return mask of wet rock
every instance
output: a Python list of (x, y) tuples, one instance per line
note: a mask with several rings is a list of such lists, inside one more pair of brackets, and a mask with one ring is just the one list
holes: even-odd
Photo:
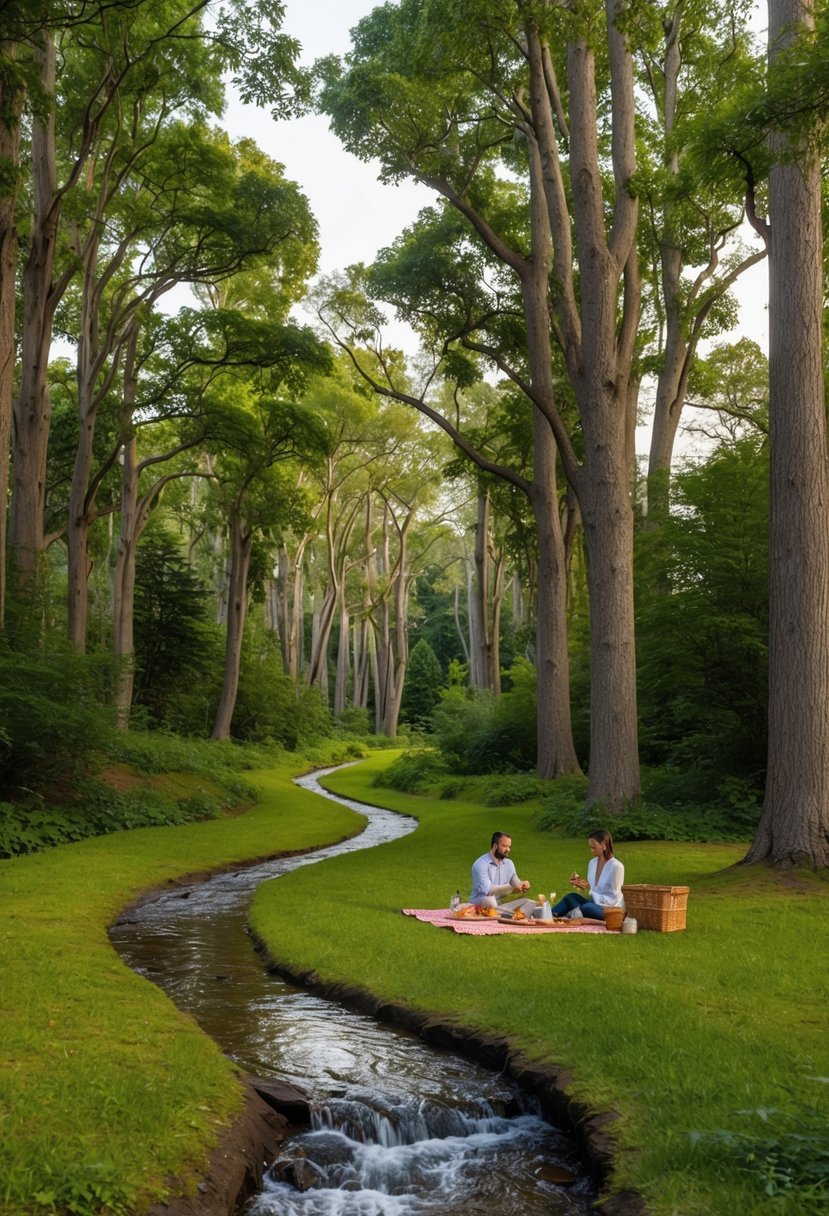
[(295, 1086), (281, 1080), (268, 1078), (249, 1078), (249, 1083), (260, 1098), (281, 1115), (291, 1124), (300, 1124), (307, 1125), (310, 1120), (310, 1101), (307, 1095)]
[(540, 1166), (536, 1173), (536, 1177), (541, 1180), (560, 1185), (573, 1185), (577, 1180), (577, 1175), (574, 1173), (562, 1167), (549, 1165)]
[(303, 1152), (301, 1151), (294, 1155), (281, 1157), (272, 1163), (268, 1171), (269, 1178), (276, 1182), (281, 1182), (294, 1187), (298, 1191), (303, 1192), (321, 1186), (323, 1181), (322, 1173), (312, 1162), (308, 1161)]

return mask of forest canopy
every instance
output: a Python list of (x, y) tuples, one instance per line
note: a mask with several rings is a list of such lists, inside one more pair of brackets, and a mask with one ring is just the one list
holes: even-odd
[[(745, 4), (402, 0), (374, 8), (354, 27), (350, 51), (306, 66), (278, 2), (9, 0), (0, 10), (0, 761), (5, 812), (25, 828), (45, 799), (73, 799), (115, 742), (136, 731), (292, 747), (325, 733), (418, 745), (411, 765), (557, 784), (617, 821), (651, 803), (754, 839), (749, 860), (825, 867), (829, 861), (829, 530), (825, 410), (823, 198), (826, 10), (771, 0), (767, 46), (756, 43)], [(350, 153), (377, 164), (380, 181), (425, 184), (434, 199), (374, 260), (319, 277), (319, 227), (303, 188), (249, 136), (235, 140), (222, 126), (228, 91), (288, 123), (315, 108)], [(767, 257), (770, 277), (770, 352), (735, 330), (734, 284)], [(393, 345), (391, 322), (412, 334), (407, 351)], [(641, 423), (649, 423), (649, 450), (635, 450)]]

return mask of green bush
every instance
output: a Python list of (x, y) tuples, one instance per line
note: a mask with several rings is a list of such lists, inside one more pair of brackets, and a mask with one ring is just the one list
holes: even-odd
[(371, 733), (371, 723), (368, 709), (354, 706), (349, 706), (335, 716), (335, 730), (349, 735), (366, 736)]
[(93, 772), (100, 753), (111, 737), (112, 713), (104, 707), (114, 670), (111, 658), (99, 654), (81, 655), (67, 645), (51, 640), (39, 652), (23, 654), (0, 644), (0, 787), (9, 792), (42, 790), (57, 783), (66, 785)]
[(448, 766), (461, 773), (520, 772), (533, 768), (537, 759), (536, 718), (536, 680), (534, 667), (522, 658), (504, 675), (509, 687), (498, 699), (488, 692), (462, 688), (454, 684), (444, 692), (432, 718), (434, 739)]
[(331, 718), (318, 689), (301, 684), (297, 687), (284, 672), (279, 644), (275, 636), (257, 625), (251, 625), (246, 632), (238, 689), (232, 724), (233, 737), (246, 741), (276, 743), (293, 752), (303, 744), (330, 735), (332, 730)]
[(395, 789), (405, 793), (415, 794), (425, 792), (437, 781), (447, 773), (447, 768), (441, 757), (434, 751), (419, 750), (404, 753), (387, 768), (380, 771), (374, 781), (378, 787)]
[(229, 797), (213, 797), (202, 789), (183, 799), (174, 799), (150, 788), (124, 792), (117, 791), (94, 780), (86, 785), (82, 797), (67, 805), (50, 805), (40, 800), (19, 804), (0, 803), (0, 857), (16, 856), (117, 831), (138, 828), (176, 825), (214, 818), (232, 802)]
[(502, 777), (496, 777), (487, 783), (487, 789), (484, 799), (484, 806), (508, 806), (522, 803), (537, 797), (545, 792), (549, 784), (531, 774), (515, 774)]
[(586, 807), (586, 780), (579, 778), (563, 778), (556, 781), (552, 792), (542, 799), (537, 825), (540, 831), (556, 830), (567, 836), (578, 836), (599, 825), (608, 827), (617, 841), (652, 840), (699, 842), (730, 842), (750, 839), (759, 820), (760, 808), (755, 802), (739, 807), (722, 802), (705, 804), (684, 803), (665, 806), (645, 799), (627, 805), (614, 814), (605, 813), (599, 804)]
[(433, 712), (440, 701), (444, 681), (441, 665), (433, 649), (425, 639), (421, 638), (417, 642), (411, 652), (406, 673), (401, 708), (401, 720), (417, 728), (425, 729), (429, 726)]

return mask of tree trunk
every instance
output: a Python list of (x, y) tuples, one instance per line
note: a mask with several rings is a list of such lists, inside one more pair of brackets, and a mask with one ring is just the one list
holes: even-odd
[(489, 613), (490, 583), (489, 540), (490, 518), (490, 500), (488, 490), (480, 489), (477, 496), (477, 514), (473, 555), (474, 569), (469, 606), (470, 632), (470, 684), (476, 689), (491, 689), (489, 656), (490, 644)]
[(353, 629), (354, 677), (353, 705), (357, 708), (366, 709), (368, 705), (369, 673), (368, 619), (365, 615), (361, 620), (354, 622)]
[(230, 520), (231, 564), (228, 597), (226, 647), (223, 685), (211, 735), (214, 740), (228, 739), (237, 695), (240, 670), (242, 644), (247, 604), (247, 582), (253, 535), (251, 531), (244, 531), (240, 518), (234, 513)]
[[(5, 183), (0, 193), (0, 632), (5, 623), (8, 518), (9, 460), (12, 432), (13, 391), (16, 355), (16, 282), (18, 258), (18, 235), (16, 223), (16, 210), (19, 187), (20, 145), (20, 119), (24, 96), (23, 86), (9, 73), (0, 83), (0, 165), (4, 165)], [(15, 62), (17, 50), (14, 44), (0, 43), (0, 58)]]
[(113, 651), (118, 664), (115, 694), (116, 724), (119, 729), (128, 729), (132, 701), (134, 680), (134, 623), (135, 563), (138, 528), (138, 489), (137, 446), (134, 432), (124, 441), (123, 458), (119, 549), (112, 577), (113, 589)]
[[(32, 121), (32, 189), (33, 207), (29, 254), (23, 272), (23, 305), (20, 388), (14, 412), (13, 486), (10, 536), (16, 572), (24, 587), (33, 587), (44, 546), (44, 516), (47, 449), (52, 410), (47, 387), (47, 367), (51, 344), (53, 311), (56, 303), (51, 292), (57, 229), (55, 127), (54, 107), (50, 104), (47, 116)], [(41, 71), (41, 87), (50, 99), (55, 93), (55, 49), (52, 34), (44, 31), (34, 54)]]
[[(804, 147), (800, 153), (779, 135), (771, 140), (776, 162), (771, 169), (769, 187), (770, 241), (769, 249), (770, 419), (769, 632), (769, 741), (767, 783), (762, 819), (746, 861), (768, 860), (778, 866), (829, 867), (829, 529), (829, 480), (822, 352), (823, 258), (819, 157)], [(799, 0), (769, 0), (769, 51), (771, 61), (798, 30), (812, 25), (812, 6)]]
[(122, 428), (124, 432), (119, 547), (112, 577), (113, 593), (113, 650), (117, 665), (115, 694), (116, 724), (119, 729), (128, 729), (134, 687), (134, 613), (136, 545), (140, 534), (138, 501), (139, 495), (139, 478), (136, 435), (132, 423), (132, 413), (137, 393), (135, 370), (135, 356), (137, 332), (133, 332), (126, 353), (124, 376), (124, 406)]
[(540, 778), (549, 779), (580, 771), (572, 734), (567, 616), (567, 565), (558, 506), (555, 470), (556, 450), (550, 427), (538, 410), (534, 410), (534, 472), (532, 500), (538, 538), (538, 606), (536, 626), (537, 714), (537, 771)]
[(506, 555), (502, 548), (498, 553), (492, 555), (494, 566), (492, 575), (491, 610), (489, 621), (489, 633), (487, 649), (488, 679), (489, 685), (496, 697), (501, 695), (500, 635), (501, 617), (505, 588), (505, 577)]
[(334, 714), (341, 714), (346, 707), (349, 681), (351, 672), (350, 651), (350, 625), (348, 609), (345, 599), (344, 588), (341, 584), (339, 598), (339, 639), (333, 709)]
[[(578, 400), (584, 438), (584, 459), (576, 487), (584, 525), (590, 599), (591, 655), (591, 735), (588, 803), (600, 802), (611, 812), (640, 794), (633, 596), (633, 516), (630, 495), (629, 439), (631, 402), (629, 387), (640, 300), (640, 287), (635, 258), (637, 205), (628, 192), (634, 169), (632, 62), (623, 37), (615, 27), (615, 6), (610, 2), (608, 25), (613, 85), (613, 154), (618, 209), (609, 239), (606, 230), (596, 126), (596, 98), (593, 55), (585, 43), (574, 44), (569, 50), (569, 79), (571, 87), (571, 164), (583, 327), (579, 365), (571, 364), (571, 375)], [(624, 304), (619, 322), (619, 293), (624, 277)]]
[(276, 584), (277, 592), (277, 631), (279, 638), (284, 672), (296, 683), (301, 665), (301, 639), (303, 624), (304, 590), (304, 555), (309, 537), (306, 533), (291, 556), (284, 545), (279, 547)]

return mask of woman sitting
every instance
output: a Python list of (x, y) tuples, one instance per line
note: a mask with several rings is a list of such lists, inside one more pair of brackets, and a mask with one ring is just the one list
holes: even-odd
[(586, 880), (575, 872), (571, 875), (570, 882), (572, 886), (588, 893), (584, 895), (573, 890), (556, 903), (552, 910), (553, 917), (586, 917), (601, 920), (605, 918), (604, 908), (624, 908), (622, 885), (624, 881), (624, 864), (614, 856), (613, 841), (610, 832), (601, 829), (591, 833), (588, 839), (588, 846), (593, 855), (588, 865)]

